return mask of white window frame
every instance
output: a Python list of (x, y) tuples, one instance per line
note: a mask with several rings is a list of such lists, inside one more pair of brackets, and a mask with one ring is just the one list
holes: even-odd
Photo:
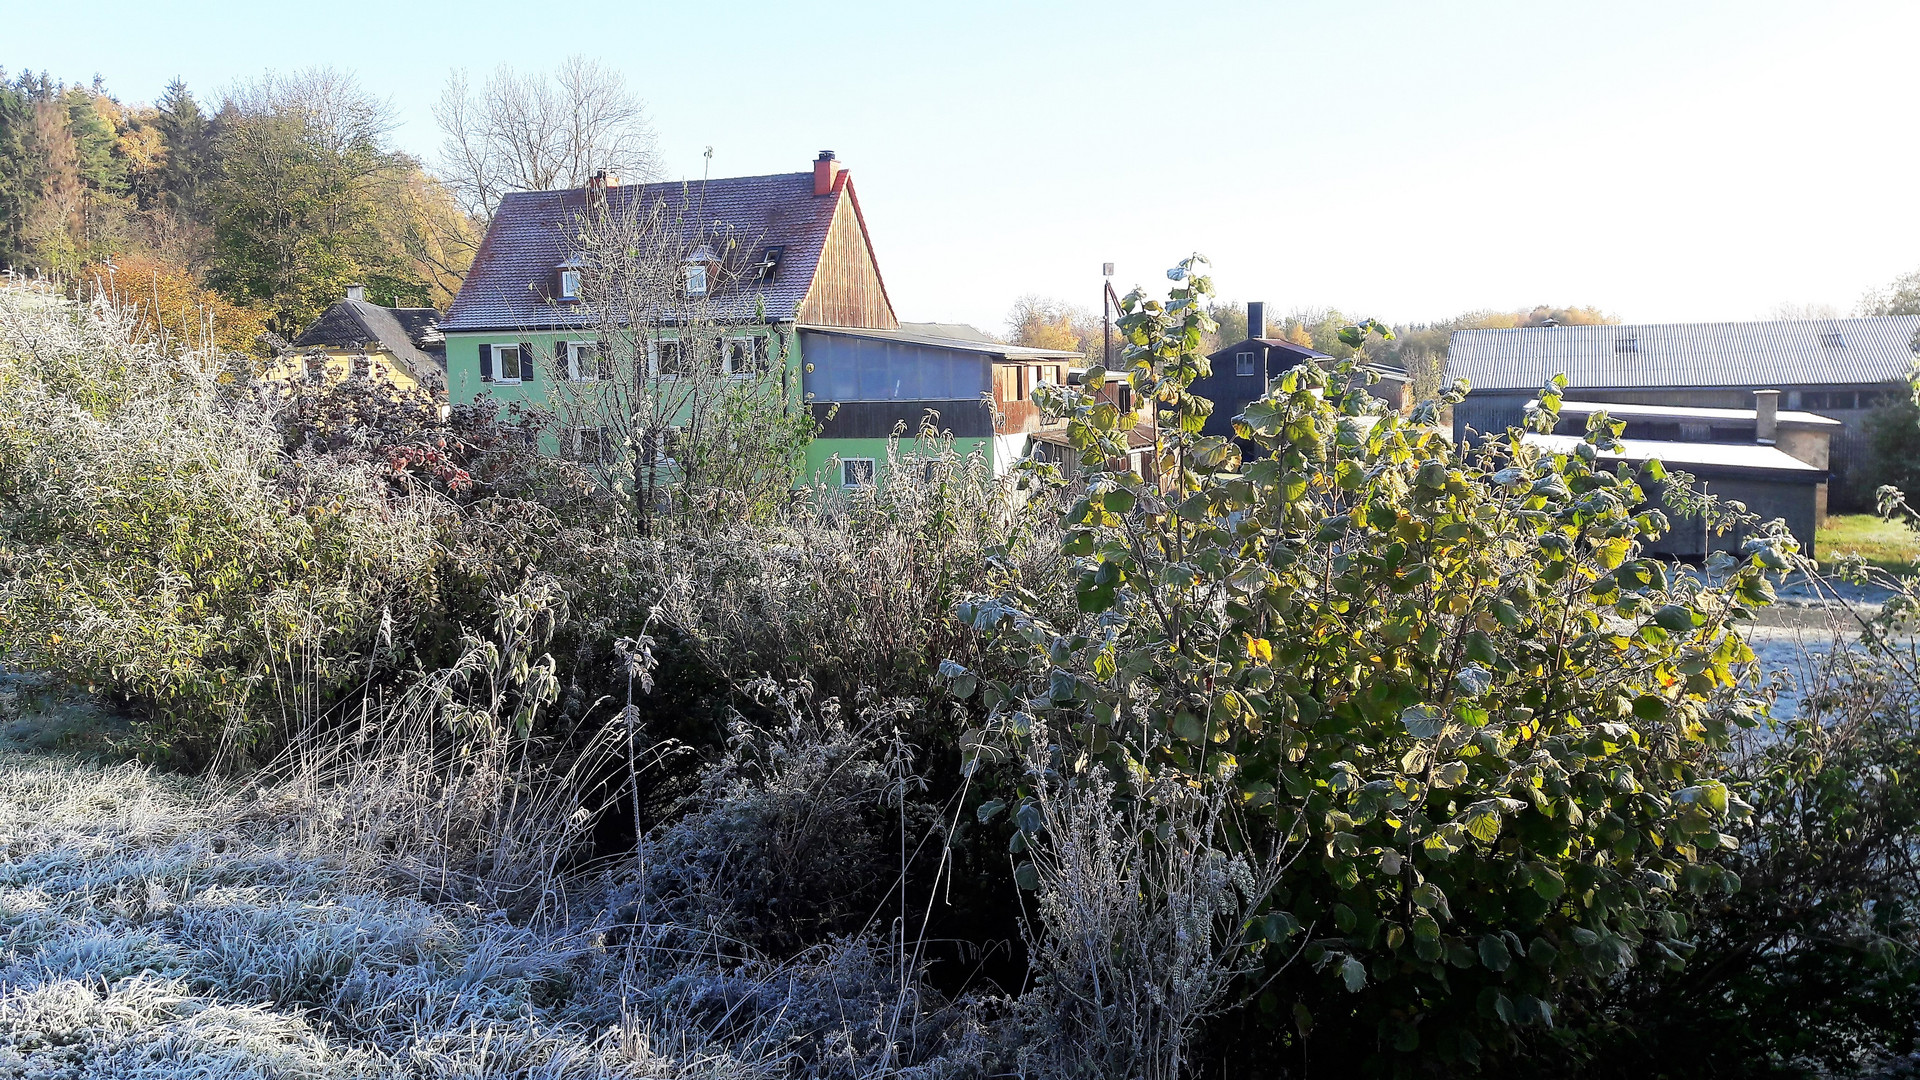
[[(724, 338), (724, 351), (721, 361), (723, 374), (735, 378), (749, 378), (761, 373), (755, 369), (760, 338), (755, 335), (735, 335)], [(733, 353), (735, 343), (745, 343), (745, 370), (736, 369)]]
[[(600, 381), (599, 366), (602, 360), (600, 353), (600, 343), (593, 341), (571, 341), (566, 343), (567, 373), (569, 381)], [(581, 365), (581, 356), (585, 350), (593, 350), (594, 362), (588, 367), (583, 369)]]
[(1236, 377), (1251, 377), (1257, 374), (1256, 366), (1257, 362), (1256, 352), (1251, 351), (1243, 351), (1235, 353)]
[(559, 274), (559, 284), (560, 298), (564, 300), (578, 300), (580, 296), (581, 278), (581, 270), (562, 268)]
[[(841, 478), (841, 486), (848, 489), (873, 486), (876, 478), (876, 459), (869, 457), (847, 457), (840, 460)], [(848, 467), (857, 464), (865, 465), (866, 479), (859, 482), (849, 480)]]
[[(495, 383), (521, 384), (525, 365), (528, 361), (518, 341), (510, 343), (499, 343), (491, 345)], [(516, 356), (516, 375), (511, 378), (505, 377), (502, 356), (502, 350), (512, 350)]]
[(710, 283), (707, 264), (697, 262), (686, 265), (684, 275), (685, 293), (688, 298), (705, 298), (710, 292)]
[[(608, 458), (608, 429), (601, 427), (577, 427), (572, 429), (572, 449), (574, 459), (583, 463), (598, 464), (605, 464)], [(586, 454), (588, 438), (590, 431), (593, 435), (595, 453), (590, 457)]]
[[(677, 338), (661, 338), (647, 342), (649, 375), (656, 378), (676, 378), (683, 374), (686, 362), (685, 352)], [(678, 356), (678, 365), (683, 370), (676, 372), (668, 372), (663, 369), (661, 354), (663, 347), (671, 347)]]

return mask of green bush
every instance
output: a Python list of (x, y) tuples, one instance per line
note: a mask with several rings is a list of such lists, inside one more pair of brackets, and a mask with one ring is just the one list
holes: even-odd
[[(1609, 979), (1638, 962), (1681, 965), (1690, 947), (1686, 897), (1733, 892), (1738, 882), (1720, 861), (1750, 808), (1729, 788), (1719, 757), (1731, 725), (1753, 725), (1759, 712), (1740, 684), (1753, 656), (1734, 627), (1773, 596), (1767, 573), (1795, 565), (1792, 540), (1776, 528), (1699, 574), (1641, 556), (1641, 545), (1666, 527), (1627, 470), (1605, 471), (1595, 460), (1619, 429), (1597, 426), (1571, 454), (1544, 454), (1514, 433), (1477, 448), (1452, 444), (1437, 425), (1439, 401), (1405, 419), (1382, 408), (1342, 368), (1297, 367), (1233, 421), (1241, 441), (1199, 435), (1210, 406), (1187, 389), (1208, 367), (1200, 352), (1209, 282), (1186, 263), (1169, 302), (1125, 300), (1126, 373), (1139, 400), (1157, 402), (1158, 482), (1105, 464), (1122, 460), (1127, 421), (1086, 392), (1058, 391), (1044, 404), (1064, 414), (1091, 480), (1063, 519), (1077, 619), (1048, 619), (1041, 598), (1012, 584), (962, 606), (960, 616), (1024, 662), (1024, 675), (1003, 681), (949, 664), (956, 693), (978, 702), (984, 721), (969, 737), (976, 768), (1010, 755), (1044, 728), (1066, 770), (1109, 769), (1229, 787), (1249, 818), (1235, 842), (1254, 854), (1287, 837), (1309, 844), (1250, 931), (1267, 939), (1275, 980), (1260, 999), (1280, 1043), (1310, 1037), (1314, 1054), (1474, 1063), (1486, 1049), (1517, 1050), (1519, 1032), (1550, 1029), (1567, 988)], [(1542, 407), (1556, 408), (1558, 384), (1548, 385)]]

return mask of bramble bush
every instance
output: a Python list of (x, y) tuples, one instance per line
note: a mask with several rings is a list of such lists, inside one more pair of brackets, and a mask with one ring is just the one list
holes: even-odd
[[(1753, 658), (1735, 625), (1773, 597), (1767, 574), (1797, 565), (1791, 538), (1772, 530), (1699, 573), (1641, 556), (1641, 544), (1667, 527), (1630, 472), (1597, 464), (1619, 427), (1597, 421), (1574, 453), (1545, 454), (1514, 431), (1476, 447), (1452, 444), (1435, 421), (1462, 387), (1402, 418), (1374, 401), (1351, 366), (1294, 368), (1233, 420), (1239, 440), (1200, 435), (1210, 404), (1194, 396), (1210, 282), (1189, 259), (1165, 304), (1134, 293), (1123, 302), (1125, 377), (1156, 410), (1156, 481), (1119, 468), (1128, 421), (1083, 389), (1048, 389), (1042, 404), (1065, 417), (1090, 481), (1062, 520), (1078, 618), (1047, 619), (1048, 599), (1009, 581), (962, 606), (959, 615), (1021, 663), (1018, 677), (990, 678), (953, 663), (946, 674), (983, 719), (967, 737), (976, 769), (1014, 756), (1040, 728), (1063, 750), (1062, 768), (1091, 778), (1135, 774), (1230, 790), (1247, 824), (1212, 838), (1225, 850), (1251, 852), (1288, 837), (1311, 845), (1246, 931), (1267, 941), (1277, 975), (1259, 999), (1274, 1043), (1397, 1070), (1416, 1060), (1461, 1067), (1520, 1048), (1519, 1034), (1555, 1025), (1555, 1003), (1569, 987), (1602, 983), (1638, 963), (1681, 965), (1691, 948), (1684, 898), (1738, 888), (1721, 858), (1750, 809), (1728, 786), (1719, 754), (1732, 730), (1759, 722), (1761, 704), (1741, 686)], [(1021, 814), (1019, 845), (1045, 844), (1036, 814)], [(1542, 409), (1557, 407), (1559, 382), (1544, 388)]]

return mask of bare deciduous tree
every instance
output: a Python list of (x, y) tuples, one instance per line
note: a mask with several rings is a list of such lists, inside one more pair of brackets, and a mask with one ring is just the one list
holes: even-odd
[(501, 196), (509, 192), (578, 187), (602, 169), (625, 182), (654, 179), (657, 172), (656, 144), (643, 101), (630, 91), (622, 73), (575, 54), (553, 73), (520, 73), (503, 63), (475, 93), (464, 70), (453, 71), (433, 112), (444, 133), (441, 172), (468, 212), (483, 221), (490, 220)]
[(550, 398), (564, 445), (578, 452), (610, 488), (630, 488), (643, 533), (656, 513), (708, 522), (751, 519), (784, 502), (815, 425), (787, 368), (790, 335), (767, 317), (754, 286), (763, 268), (746, 260), (761, 240), (701, 219), (696, 191), (676, 199), (595, 185), (586, 213), (569, 225), (572, 264), (579, 274), (578, 317), (585, 341), (554, 356)]

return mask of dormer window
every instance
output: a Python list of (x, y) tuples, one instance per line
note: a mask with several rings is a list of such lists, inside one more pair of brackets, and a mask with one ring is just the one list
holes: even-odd
[(702, 245), (686, 259), (683, 270), (686, 298), (703, 298), (709, 296), (714, 285), (713, 279), (718, 268), (719, 258), (708, 245)]
[(556, 266), (550, 287), (554, 299), (563, 302), (578, 302), (581, 298), (583, 260), (578, 256), (573, 256)]

